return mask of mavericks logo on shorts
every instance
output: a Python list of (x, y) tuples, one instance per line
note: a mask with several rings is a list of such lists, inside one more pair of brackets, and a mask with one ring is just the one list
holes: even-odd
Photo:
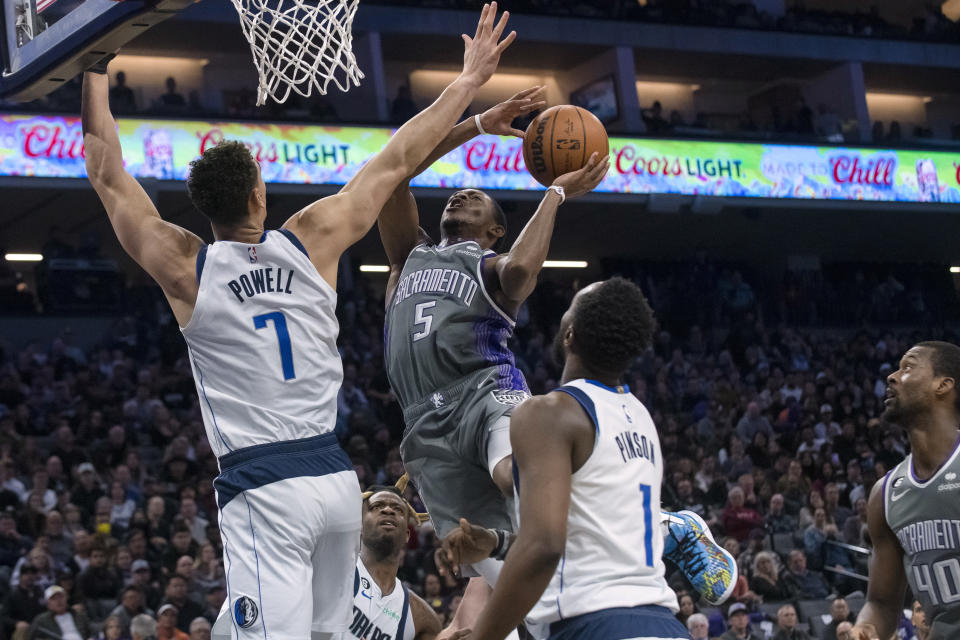
[(257, 619), (258, 615), (258, 609), (254, 601), (248, 597), (244, 596), (237, 599), (234, 604), (233, 609), (234, 618), (238, 626), (245, 629), (251, 627)]
[(515, 406), (520, 404), (528, 398), (529, 394), (522, 390), (494, 390), (492, 394), (495, 400), (501, 404)]

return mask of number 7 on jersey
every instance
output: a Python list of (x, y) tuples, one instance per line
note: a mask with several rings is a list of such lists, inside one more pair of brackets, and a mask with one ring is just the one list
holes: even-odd
[(290, 380), (296, 378), (293, 360), (292, 349), (285, 316), (282, 312), (277, 311), (256, 316), (253, 317), (255, 330), (266, 328), (268, 321), (273, 321), (279, 344), (279, 348), (284, 380)]

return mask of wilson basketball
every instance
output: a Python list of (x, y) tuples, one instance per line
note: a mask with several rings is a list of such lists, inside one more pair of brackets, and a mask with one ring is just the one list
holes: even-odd
[(526, 167), (533, 177), (544, 186), (549, 186), (557, 176), (580, 169), (586, 165), (592, 153), (597, 152), (603, 157), (609, 154), (609, 145), (607, 132), (599, 119), (586, 109), (570, 105), (558, 105), (545, 110), (530, 124), (525, 133), (523, 150)]

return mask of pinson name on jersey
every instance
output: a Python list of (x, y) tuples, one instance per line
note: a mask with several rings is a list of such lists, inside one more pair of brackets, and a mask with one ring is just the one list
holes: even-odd
[(240, 303), (244, 303), (244, 297), (249, 298), (262, 293), (279, 293), (292, 294), (292, 280), (295, 274), (294, 270), (277, 267), (267, 267), (253, 270), (227, 283), (229, 289)]
[(625, 463), (631, 460), (640, 459), (647, 459), (651, 464), (655, 464), (655, 449), (652, 442), (649, 442), (646, 436), (640, 434), (634, 431), (624, 431), (616, 436), (615, 440), (623, 461)]
[(397, 287), (393, 302), (395, 306), (417, 293), (443, 293), (450, 294), (461, 300), (464, 305), (469, 306), (472, 302), (479, 288), (477, 281), (468, 274), (455, 269), (443, 268), (428, 268), (414, 271), (402, 278)]

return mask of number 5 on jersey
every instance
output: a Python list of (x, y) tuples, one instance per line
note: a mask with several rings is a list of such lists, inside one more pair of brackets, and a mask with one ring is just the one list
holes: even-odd
[(436, 300), (428, 302), (420, 303), (415, 306), (415, 319), (414, 326), (419, 328), (422, 324), (423, 329), (413, 334), (413, 341), (418, 341), (428, 336), (431, 330), (433, 318), (431, 314), (425, 314), (426, 310), (436, 306)]
[(256, 316), (253, 317), (254, 327), (257, 330), (265, 328), (268, 321), (273, 321), (278, 340), (281, 362), (284, 378), (284, 380), (290, 380), (296, 377), (295, 372), (291, 344), (285, 316), (282, 312), (277, 311)]

